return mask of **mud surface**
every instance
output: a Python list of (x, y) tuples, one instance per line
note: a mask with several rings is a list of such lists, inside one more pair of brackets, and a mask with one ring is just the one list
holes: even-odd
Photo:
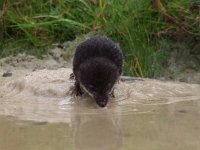
[(188, 33), (182, 32), (179, 30), (171, 30), (170, 32), (169, 30), (167, 41), (168, 41), (166, 45), (164, 43), (162, 50), (163, 51), (168, 55), (166, 62), (166, 64), (162, 66), (161, 74), (160, 76), (166, 80), (180, 81), (183, 82), (192, 83), (196, 83), (200, 84), (200, 35), (193, 35)]
[[(11, 77), (0, 77), (0, 134), (3, 135), (0, 139), (0, 149), (9, 150), (41, 150), (45, 149), (56, 150), (70, 149), (83, 150), (118, 150), (116, 149), (125, 150), (140, 150), (144, 149), (153, 150), (166, 150), (170, 149), (175, 150), (200, 150), (200, 119), (200, 85), (177, 82), (170, 82), (147, 79), (142, 79), (131, 80), (117, 84), (115, 88), (115, 98), (110, 99), (107, 108), (99, 108), (93, 100), (87, 95), (80, 97), (72, 97), (69, 92), (73, 85), (74, 81), (68, 79), (71, 69), (62, 68), (55, 70), (17, 70), (13, 71)], [(1, 74), (5, 71), (1, 70)]]

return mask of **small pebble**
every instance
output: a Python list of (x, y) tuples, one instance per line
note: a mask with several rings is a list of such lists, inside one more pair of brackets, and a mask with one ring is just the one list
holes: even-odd
[(12, 76), (12, 72), (8, 71), (6, 72), (4, 72), (2, 76), (5, 77), (11, 77)]

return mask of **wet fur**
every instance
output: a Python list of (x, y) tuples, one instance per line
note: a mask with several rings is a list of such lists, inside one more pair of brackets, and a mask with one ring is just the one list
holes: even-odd
[[(75, 85), (74, 94), (78, 96), (82, 95), (83, 93), (85, 91), (92, 95), (99, 105), (98, 101), (100, 101), (104, 99), (108, 99), (109, 95), (110, 95), (114, 96), (113, 89), (112, 91), (114, 85), (119, 78), (122, 72), (122, 55), (121, 51), (117, 45), (113, 42), (107, 38), (103, 36), (95, 36), (81, 43), (77, 48), (74, 56), (73, 65), (73, 72), (75, 80)], [(87, 89), (85, 90), (83, 91), (83, 89)]]

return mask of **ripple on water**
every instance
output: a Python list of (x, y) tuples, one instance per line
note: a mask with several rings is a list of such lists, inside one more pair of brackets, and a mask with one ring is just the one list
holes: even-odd
[(69, 80), (69, 76), (71, 72), (71, 69), (62, 68), (57, 70), (40, 70), (32, 72), (28, 71), (19, 71), (13, 72), (13, 76), (9, 78), (3, 78), (0, 87), (1, 94), (0, 101), (0, 114), (4, 115), (15, 116), (21, 119), (30, 120), (56, 122), (69, 122), (72, 115), (82, 115), (101, 114), (107, 111), (111, 111), (114, 113), (126, 114), (133, 113), (137, 114), (140, 113), (150, 113), (158, 106), (167, 105), (183, 101), (200, 100), (200, 85), (196, 84), (189, 84), (177, 82), (166, 82), (148, 79), (140, 80), (135, 80), (131, 83), (120, 82), (120, 83), (116, 85), (115, 92), (115, 98), (111, 98), (106, 108), (99, 108), (89, 96), (85, 95), (81, 97), (72, 97), (69, 93), (70, 88), (73, 86), (73, 81)]

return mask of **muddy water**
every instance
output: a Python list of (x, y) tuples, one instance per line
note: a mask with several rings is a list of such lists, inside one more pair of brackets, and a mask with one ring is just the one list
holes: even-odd
[(142, 80), (135, 80), (128, 83), (121, 82), (115, 86), (115, 98), (111, 99), (106, 108), (99, 108), (91, 98), (86, 95), (82, 97), (71, 97), (69, 93), (70, 89), (73, 85), (73, 81), (68, 80), (71, 69), (59, 69), (57, 70), (42, 70), (33, 72), (29, 71), (17, 71), (13, 72), (13, 76), (5, 78), (0, 77), (0, 150), (57, 150), (114, 150), (170, 150), (200, 150), (200, 85), (175, 82), (166, 82), (146, 79)]

